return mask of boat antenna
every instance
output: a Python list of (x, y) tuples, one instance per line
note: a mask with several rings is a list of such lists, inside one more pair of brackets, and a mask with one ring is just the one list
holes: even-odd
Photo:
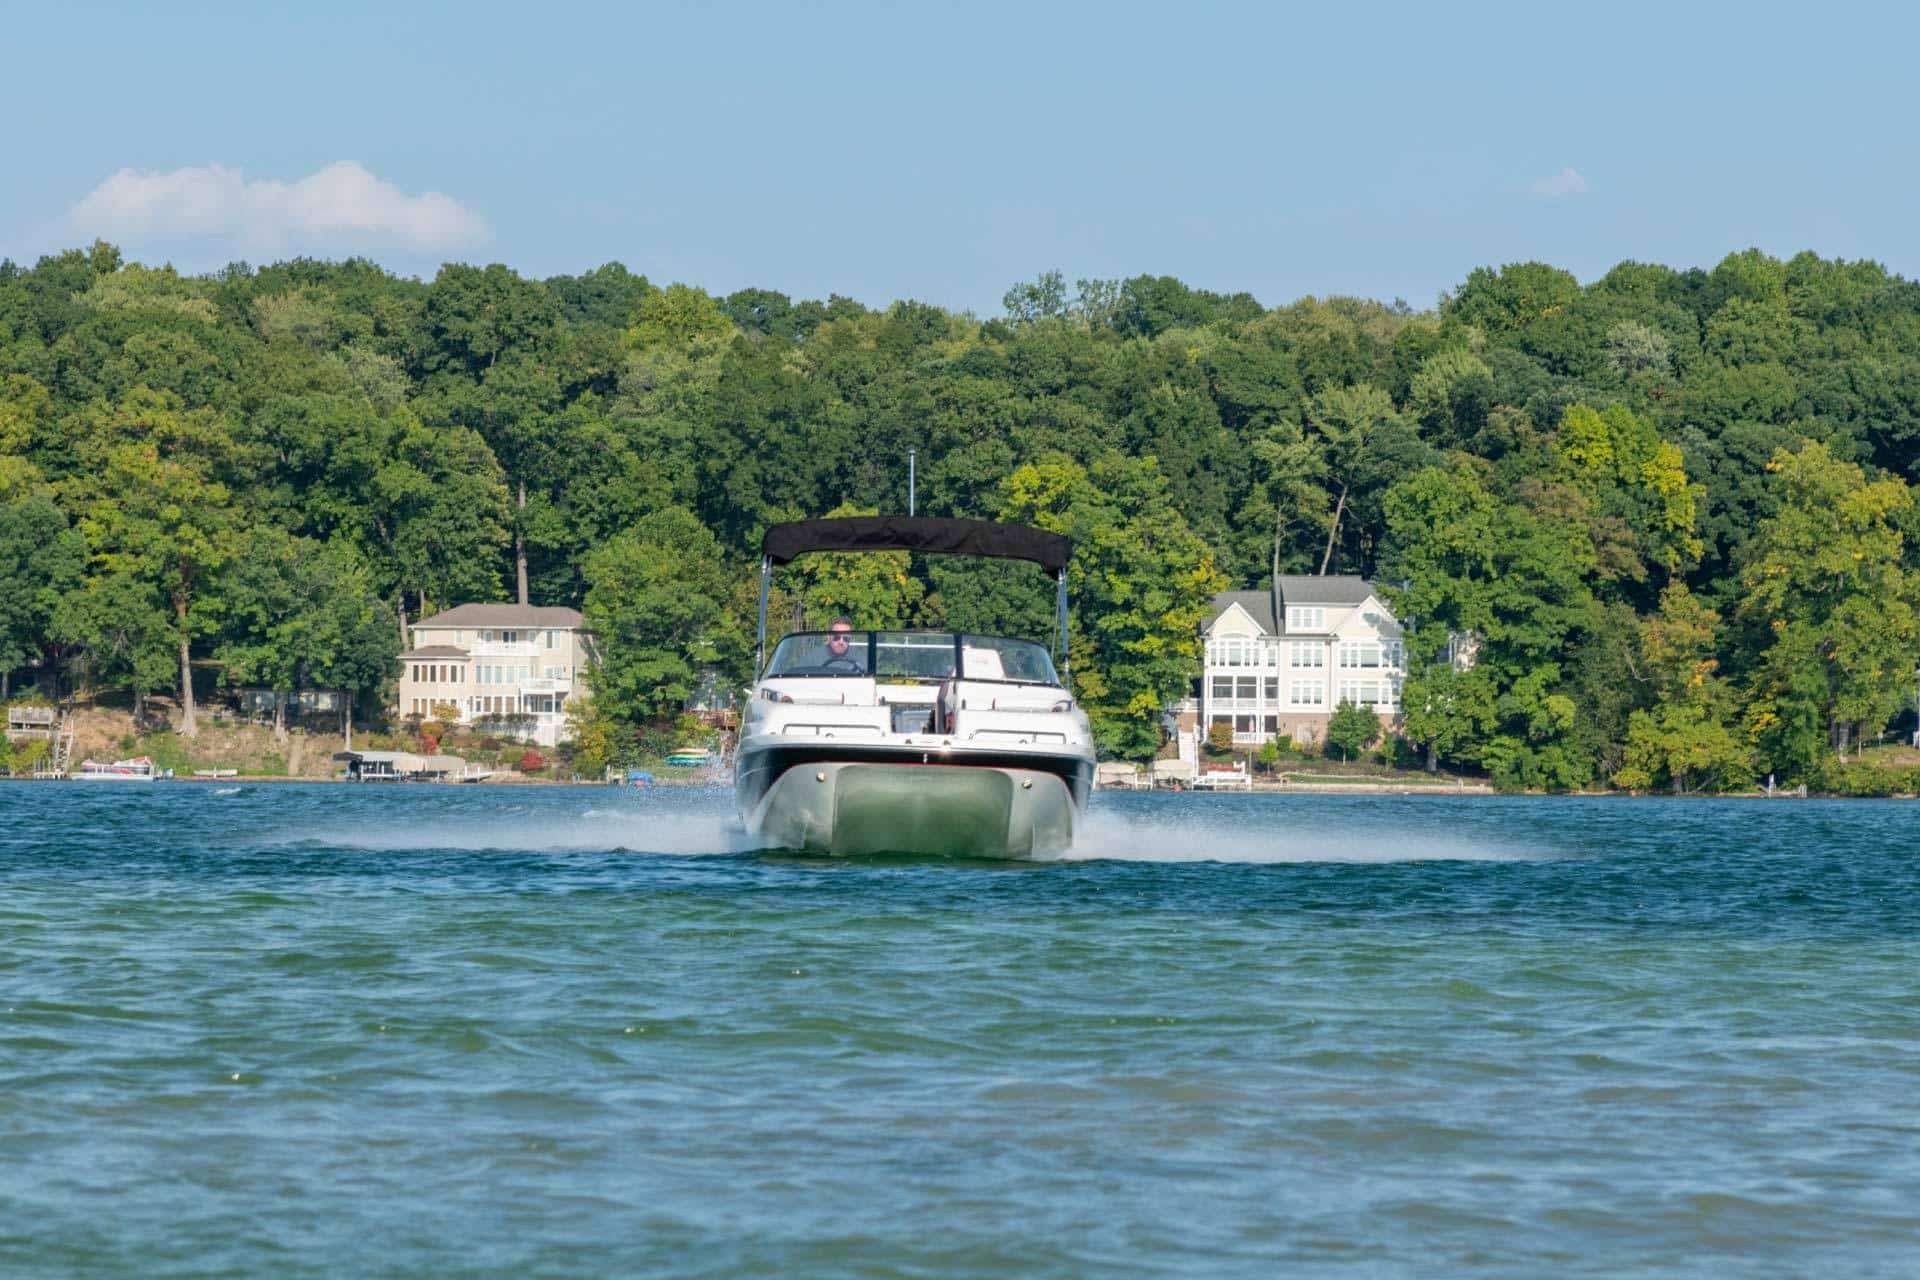
[(759, 678), (760, 673), (764, 668), (768, 608), (771, 580), (771, 558), (763, 554), (761, 565), (756, 652), (755, 679)]

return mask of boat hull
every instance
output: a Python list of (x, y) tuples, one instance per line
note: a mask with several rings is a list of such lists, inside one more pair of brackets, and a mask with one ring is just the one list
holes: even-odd
[(1072, 842), (1078, 811), (1073, 788), (1056, 772), (1005, 766), (821, 761), (783, 770), (745, 816), (749, 829), (770, 845), (842, 856), (893, 854), (954, 857), (1019, 858), (1046, 857), (1066, 849)]

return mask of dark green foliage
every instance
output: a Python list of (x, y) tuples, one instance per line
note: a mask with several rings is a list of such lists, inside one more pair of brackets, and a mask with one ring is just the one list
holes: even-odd
[[(449, 264), (429, 282), (396, 278), (367, 260), (236, 264), (203, 278), (133, 263), (102, 243), (0, 270), (0, 667), (146, 692), (179, 687), (184, 661), (224, 663), (228, 682), (331, 682), (377, 701), (406, 617), (475, 599), (579, 604), (627, 631), (596, 716), (630, 741), (703, 665), (743, 675), (747, 569), (767, 523), (845, 508), (904, 511), (907, 450), (917, 450), (920, 512), (1050, 521), (1077, 534), (1074, 677), (1105, 750), (1145, 759), (1157, 748), (1159, 714), (1191, 681), (1204, 592), (1322, 568), (1376, 578), (1414, 620), (1401, 731), (1434, 761), (1486, 769), (1504, 786), (1730, 787), (1754, 770), (1818, 782), (1837, 754), (1879, 731), (1910, 675), (1917, 514), (1904, 495), (1920, 464), (1920, 287), (1875, 264), (1739, 252), (1706, 271), (1624, 262), (1589, 284), (1539, 262), (1475, 270), (1435, 312), (1340, 297), (1262, 305), (1159, 275), (1073, 281), (1049, 271), (1007, 291), (1005, 317), (985, 322), (921, 302), (799, 301), (760, 287), (717, 298), (684, 283), (661, 287), (616, 262), (541, 282), (500, 265)], [(1045, 637), (1052, 629), (1049, 584), (1016, 566), (914, 560), (887, 598), (925, 622)], [(1710, 618), (1688, 683), (1652, 674), (1649, 632), (1682, 606)], [(1473, 665), (1446, 660), (1457, 637), (1470, 637)], [(1806, 563), (1844, 545), (1831, 569)]]

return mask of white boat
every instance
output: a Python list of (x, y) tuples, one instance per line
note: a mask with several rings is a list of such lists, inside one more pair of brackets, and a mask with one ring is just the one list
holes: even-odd
[(160, 776), (150, 757), (142, 756), (113, 762), (108, 764), (85, 759), (71, 777), (79, 781), (118, 781), (151, 782)]
[(810, 552), (907, 550), (1032, 560), (1058, 579), (1055, 651), (1065, 653), (1067, 537), (1036, 529), (968, 520), (889, 517), (855, 517), (775, 524), (763, 539), (757, 682), (742, 715), (735, 769), (736, 801), (748, 830), (775, 846), (845, 855), (889, 853), (992, 857), (1042, 857), (1067, 848), (1084, 817), (1095, 761), (1089, 724), (1045, 647), (1030, 640), (931, 630), (851, 630), (789, 633), (766, 657), (766, 617), (772, 567)]

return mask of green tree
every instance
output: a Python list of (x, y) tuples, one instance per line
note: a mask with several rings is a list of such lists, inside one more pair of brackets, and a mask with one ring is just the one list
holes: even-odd
[(190, 649), (206, 618), (194, 611), (209, 580), (231, 553), (231, 494), (213, 473), (232, 445), (222, 423), (206, 415), (179, 412), (171, 397), (143, 392), (84, 424), (79, 450), (91, 466), (71, 484), (71, 494), (81, 500), (81, 527), (92, 557), (91, 576), (111, 583), (117, 596), (121, 577), (150, 585), (169, 609), (171, 638), (177, 655), (181, 735), (192, 738), (197, 732)]
[(53, 619), (64, 597), (79, 586), (86, 564), (86, 546), (78, 531), (70, 528), (66, 514), (45, 497), (33, 497), (0, 505), (0, 702), (9, 695), (11, 673), (41, 655), (53, 633)]
[(1331, 566), (1351, 501), (1383, 489), (1395, 478), (1424, 459), (1424, 451), (1386, 393), (1375, 386), (1329, 388), (1314, 396), (1308, 405), (1309, 426), (1322, 445), (1325, 469), (1334, 499), (1318, 573), (1325, 574)]
[(695, 690), (703, 667), (725, 664), (745, 651), (738, 620), (732, 611), (731, 577), (718, 543), (689, 511), (671, 506), (641, 519), (634, 528), (587, 557), (585, 617), (598, 638), (599, 660), (591, 678), (596, 712), (630, 728), (672, 720)]
[(274, 692), (274, 732), (284, 738), (288, 695), (306, 688), (334, 689), (361, 699), (378, 690), (393, 668), (395, 644), (369, 577), (349, 548), (291, 537), (269, 527), (247, 531), (216, 587), (221, 606), (222, 635), (214, 654), (229, 685), (260, 684)]
[(1226, 586), (1206, 545), (1189, 530), (1168, 497), (1165, 481), (1153, 460), (1107, 457), (1086, 468), (1064, 458), (1029, 464), (1018, 469), (1005, 481), (1000, 518), (1069, 534), (1075, 541), (1069, 575), (1074, 601), (1070, 643), (1074, 692), (1090, 717), (1097, 746), (1105, 753), (1125, 759), (1149, 760), (1160, 744), (1160, 713), (1185, 693), (1200, 656), (1200, 632), (1213, 594)]
[(33, 379), (18, 373), (0, 378), (0, 502), (16, 501), (27, 497), (43, 484), (42, 473), (28, 455), (50, 432), (49, 422), (52, 399), (46, 389)]
[(1330, 717), (1326, 732), (1326, 742), (1329, 747), (1339, 751), (1343, 760), (1350, 760), (1380, 736), (1381, 726), (1378, 714), (1371, 707), (1364, 707), (1348, 702), (1341, 702)]
[(633, 324), (626, 335), (635, 346), (663, 346), (683, 348), (705, 342), (722, 342), (732, 337), (736, 331), (732, 320), (723, 307), (702, 289), (676, 283), (645, 296), (637, 306)]
[(57, 606), (51, 624), (52, 638), (77, 650), (77, 666), (88, 682), (100, 686), (121, 686), (133, 692), (135, 722), (145, 722), (147, 696), (167, 686), (178, 674), (175, 630), (165, 599), (156, 582), (127, 568), (109, 568), (89, 573), (79, 588), (64, 595)]
[[(403, 600), (410, 590), (418, 605), (418, 616), (426, 616), (434, 602), (449, 604), (497, 598), (503, 554), (508, 545), (511, 516), (510, 498), (493, 455), (479, 435), (462, 427), (430, 429), (405, 421), (391, 453), (368, 480), (372, 542), (368, 561), (379, 569), (385, 586)], [(404, 605), (399, 622), (404, 630)]]
[(1443, 737), (1455, 759), (1509, 768), (1509, 778), (1549, 779), (1546, 785), (1578, 785), (1590, 768), (1561, 741), (1573, 724), (1576, 705), (1562, 685), (1567, 644), (1592, 626), (1596, 617), (1588, 580), (1594, 568), (1593, 546), (1582, 529), (1565, 521), (1543, 518), (1488, 491), (1475, 467), (1461, 462), (1450, 469), (1424, 469), (1396, 485), (1386, 498), (1390, 545), (1385, 576), (1404, 585), (1383, 588), (1398, 616), (1413, 623), (1408, 639), (1407, 734), (1437, 756)]
[(1565, 310), (1577, 301), (1582, 291), (1576, 278), (1566, 271), (1536, 262), (1510, 264), (1497, 270), (1476, 267), (1458, 292), (1444, 306), (1446, 318), (1475, 327), (1495, 338), (1524, 329)]

